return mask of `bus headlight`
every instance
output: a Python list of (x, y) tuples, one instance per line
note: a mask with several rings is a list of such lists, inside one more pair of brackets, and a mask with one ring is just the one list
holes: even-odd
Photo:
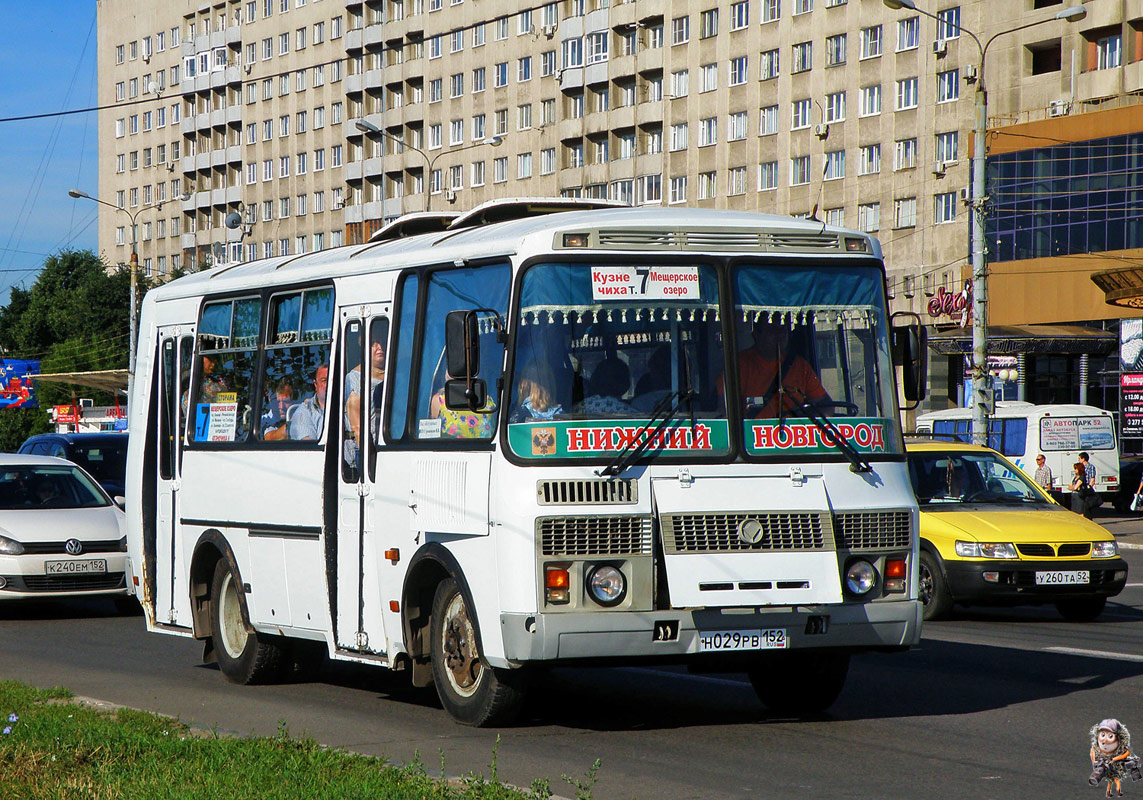
[(847, 590), (853, 595), (862, 596), (868, 594), (877, 583), (877, 574), (872, 564), (862, 559), (851, 561), (846, 569), (845, 582)]
[(586, 581), (588, 593), (595, 602), (606, 607), (612, 607), (622, 602), (625, 597), (627, 589), (627, 581), (623, 574), (618, 568), (608, 565), (601, 565), (591, 570)]

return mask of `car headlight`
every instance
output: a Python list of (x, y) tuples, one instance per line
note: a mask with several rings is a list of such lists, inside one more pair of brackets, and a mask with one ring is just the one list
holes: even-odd
[(1092, 558), (1110, 558), (1118, 555), (1118, 549), (1117, 542), (1113, 541), (1103, 541), (1093, 543), (1092, 550)]
[(1014, 544), (1003, 542), (979, 542), (955, 541), (955, 551), (958, 556), (969, 558), (1014, 559), (1019, 558)]
[(848, 591), (855, 595), (865, 595), (873, 589), (877, 581), (877, 573), (873, 566), (867, 561), (860, 559), (849, 563), (846, 569), (845, 584)]
[(622, 602), (626, 593), (626, 579), (621, 571), (614, 566), (602, 565), (593, 569), (588, 576), (586, 581), (589, 594), (595, 602), (606, 607), (614, 606)]
[(24, 547), (20, 542), (5, 536), (0, 535), (0, 554), (9, 555), (19, 555), (24, 553)]

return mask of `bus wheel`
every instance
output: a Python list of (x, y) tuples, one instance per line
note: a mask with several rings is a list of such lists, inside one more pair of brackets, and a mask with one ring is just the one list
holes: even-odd
[(433, 602), (430, 633), (431, 665), (435, 686), (443, 707), (459, 723), (480, 727), (504, 724), (515, 718), (525, 697), (522, 676), (511, 671), (495, 669), (488, 665), (479, 652), (475, 629), (463, 595), (454, 580), (446, 579), (437, 588)]
[(1077, 622), (1086, 622), (1096, 620), (1104, 610), (1106, 603), (1106, 597), (1097, 597), (1093, 598), (1076, 598), (1057, 601), (1055, 605), (1060, 614), (1068, 621)]
[(212, 618), (212, 635), (216, 657), (221, 671), (232, 682), (240, 684), (251, 684), (272, 682), (278, 676), (282, 661), (282, 648), (266, 637), (247, 631), (242, 615), (236, 580), (225, 561), (220, 560), (216, 566), (213, 578), (211, 596)]
[(939, 565), (935, 557), (926, 551), (922, 551), (920, 557), (920, 567), (918, 577), (918, 592), (923, 608), (923, 621), (938, 620), (947, 615), (952, 605), (952, 600)]
[(850, 657), (848, 653), (828, 652), (795, 652), (777, 654), (758, 663), (748, 670), (749, 679), (760, 701), (772, 711), (787, 714), (822, 712), (831, 705), (840, 694), (846, 681)]

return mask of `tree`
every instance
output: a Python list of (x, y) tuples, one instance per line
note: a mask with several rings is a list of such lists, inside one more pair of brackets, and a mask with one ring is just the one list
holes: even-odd
[[(43, 373), (127, 368), (129, 339), (128, 319), (130, 276), (126, 268), (109, 272), (101, 258), (90, 250), (66, 250), (46, 258), (40, 273), (30, 288), (13, 287), (7, 306), (0, 308), (0, 348), (8, 357), (40, 359)], [(72, 403), (73, 387), (57, 384), (41, 383), (36, 387), (41, 408), (16, 412), (12, 410), (0, 411), (0, 449), (18, 446), (27, 435), (47, 429), (49, 425), (45, 406)], [(100, 404), (111, 404), (115, 400), (109, 393), (84, 390), (84, 396), (91, 396)], [(146, 291), (147, 281), (140, 280), (140, 296)]]

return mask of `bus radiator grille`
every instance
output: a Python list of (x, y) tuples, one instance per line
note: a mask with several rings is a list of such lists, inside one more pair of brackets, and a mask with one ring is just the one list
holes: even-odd
[[(743, 513), (685, 514), (664, 515), (662, 519), (664, 549), (669, 553), (689, 553), (755, 551), (796, 551), (829, 549), (832, 544), (832, 532), (828, 521), (823, 525), (822, 515), (815, 513)], [(751, 543), (743, 540), (738, 533), (740, 523), (751, 518), (761, 524), (763, 533), (758, 541)]]
[(638, 482), (631, 480), (607, 479), (554, 479), (536, 481), (538, 505), (592, 505), (615, 504), (634, 504), (638, 502)]
[(645, 554), (651, 553), (651, 518), (645, 515), (620, 515), (616, 516), (581, 516), (541, 518), (537, 520), (537, 533), (541, 543), (541, 551), (543, 556), (573, 556)]
[(906, 511), (879, 511), (877, 512), (857, 512), (837, 513), (835, 523), (835, 536), (838, 549), (878, 549), (882, 548), (905, 549), (910, 547), (912, 539), (910, 513)]

